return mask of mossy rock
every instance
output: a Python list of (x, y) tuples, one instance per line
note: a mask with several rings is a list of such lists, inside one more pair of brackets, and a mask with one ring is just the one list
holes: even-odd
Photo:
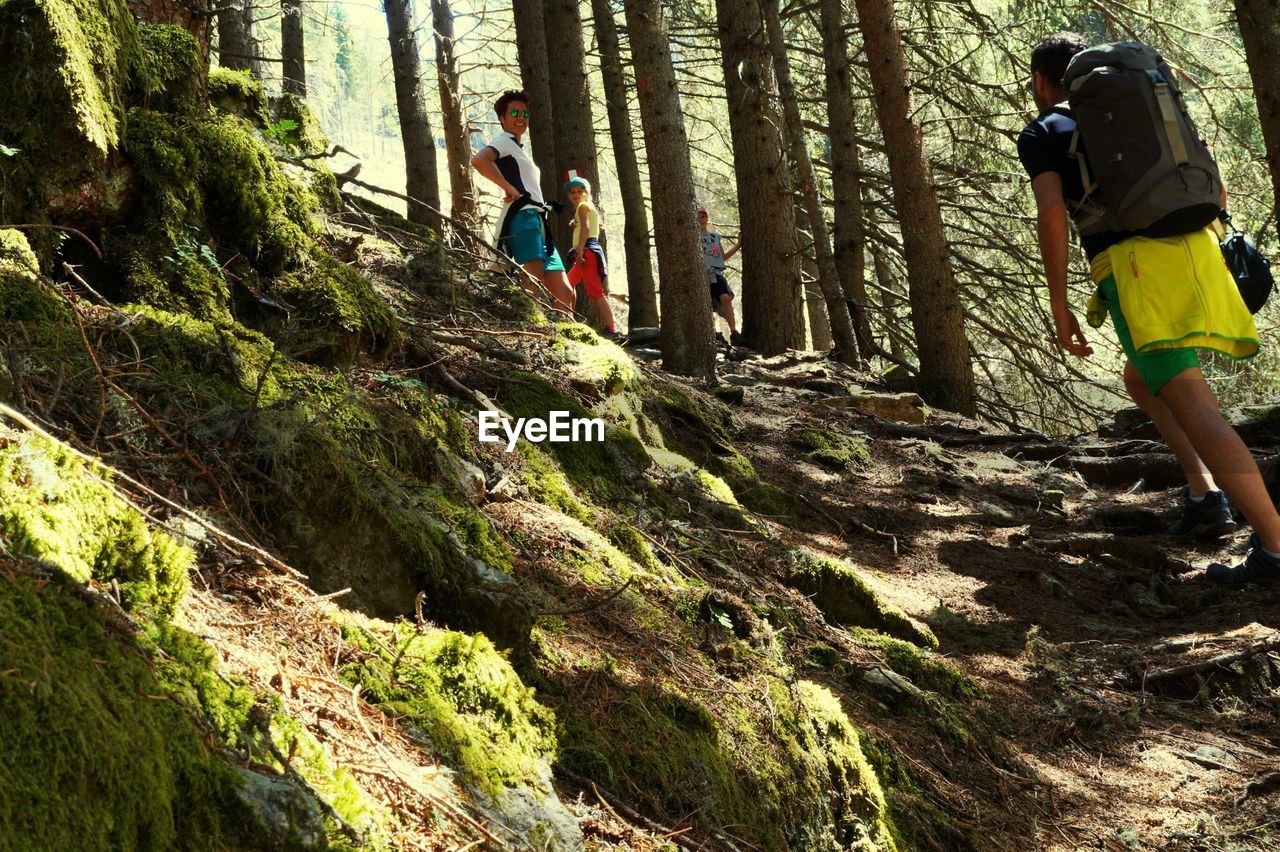
[(39, 281), (37, 275), (38, 261), (23, 232), (12, 229), (0, 229), (0, 320), (30, 323), (45, 328), (71, 319), (70, 310), (65, 302)]
[(363, 689), (363, 695), (410, 729), (425, 733), (469, 783), (497, 800), (504, 788), (534, 783), (557, 748), (554, 716), (520, 680), (505, 657), (486, 638), (437, 629), (418, 630), (410, 626), (360, 620), (344, 626), (344, 636), (364, 652), (363, 658), (342, 668), (342, 679)]
[(301, 151), (311, 153), (323, 151), (328, 147), (328, 140), (318, 119), (304, 98), (285, 92), (274, 104), (274, 113), (277, 121), (292, 121), (296, 126), (286, 138), (287, 143)]
[(928, 627), (916, 622), (900, 610), (886, 603), (860, 578), (856, 569), (845, 561), (801, 550), (788, 551), (789, 583), (811, 597), (818, 608), (833, 623), (873, 629), (922, 647), (936, 648), (939, 642)]
[(249, 71), (223, 68), (214, 68), (209, 73), (207, 84), (207, 94), (210, 104), (219, 111), (245, 119), (259, 129), (269, 124), (267, 109), (268, 103), (265, 84), (251, 75)]
[(668, 448), (675, 450), (723, 481), (733, 493), (736, 502), (756, 513), (802, 525), (805, 517), (799, 502), (793, 495), (763, 481), (752, 462), (735, 447), (732, 438), (729, 416), (718, 404), (700, 400), (686, 390), (672, 384), (662, 383), (647, 389), (644, 394), (647, 411), (657, 420)]
[(814, 428), (806, 428), (800, 430), (795, 439), (797, 444), (806, 451), (808, 458), (828, 469), (843, 473), (865, 470), (873, 466), (873, 461), (865, 442), (830, 430)]
[(21, 849), (202, 849), (253, 847), (261, 840), (248, 831), (252, 821), (238, 799), (239, 777), (207, 748), (192, 716), (180, 704), (155, 698), (165, 695), (137, 645), (117, 628), (109, 629), (106, 607), (89, 603), (75, 592), (76, 580), (56, 570), (49, 579), (33, 579), (13, 557), (0, 555), (0, 656), (6, 668), (0, 679), (0, 752), (0, 845)]
[(602, 671), (587, 672), (595, 689), (613, 696), (608, 708), (587, 716), (583, 704), (571, 700), (562, 706), (561, 763), (613, 790), (630, 789), (658, 817), (672, 821), (696, 808), (698, 821), (714, 829), (722, 828), (764, 849), (879, 850), (897, 849), (879, 781), (860, 751), (860, 733), (843, 712), (837, 699), (823, 687), (802, 681), (790, 687), (771, 677), (767, 683), (770, 719), (761, 718), (758, 706), (729, 698), (714, 710), (700, 701), (646, 680), (631, 686)]
[(852, 627), (848, 630), (856, 643), (879, 652), (893, 671), (907, 678), (916, 686), (938, 694), (947, 699), (968, 699), (978, 697), (981, 693), (979, 687), (959, 669), (937, 659), (930, 648), (922, 648), (918, 645), (865, 628)]
[[(602, 502), (624, 498), (631, 494), (651, 462), (648, 454), (638, 438), (628, 430), (611, 424), (605, 424), (603, 442), (546, 443), (546, 450), (557, 462), (566, 479), (575, 490)], [(574, 418), (589, 418), (596, 416), (580, 403), (540, 376), (520, 371), (508, 372), (496, 400), (514, 417), (549, 418), (551, 411), (566, 411)]]
[(374, 290), (372, 281), (315, 246), (309, 253), (310, 262), (305, 269), (279, 276), (271, 282), (268, 292), (286, 308), (289, 318), (282, 326), (264, 328), (294, 358), (315, 363), (335, 365), (350, 363), (361, 349), (383, 354), (402, 339), (395, 315)]
[(200, 91), (203, 65), (199, 44), (191, 33), (179, 26), (164, 24), (138, 24), (138, 34), (142, 55), (140, 87), (148, 107), (160, 109), (193, 108)]
[(0, 538), (8, 552), (25, 554), (55, 564), (83, 583), (91, 578), (107, 583), (118, 582), (127, 608), (154, 609), (159, 617), (168, 617), (185, 593), (194, 557), (192, 551), (163, 534), (150, 531), (143, 517), (102, 482), (103, 472), (93, 470), (65, 448), (29, 434), (0, 430)]

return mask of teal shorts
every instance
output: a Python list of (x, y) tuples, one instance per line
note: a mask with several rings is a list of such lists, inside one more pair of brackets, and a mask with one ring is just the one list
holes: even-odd
[(1111, 319), (1125, 353), (1137, 372), (1153, 395), (1158, 395), (1161, 389), (1174, 377), (1187, 369), (1200, 366), (1195, 348), (1178, 348), (1139, 352), (1135, 350), (1128, 324), (1122, 312), (1115, 277), (1109, 276), (1097, 285), (1102, 299), (1106, 302)]
[(541, 215), (533, 207), (526, 207), (517, 211), (512, 218), (506, 239), (506, 250), (519, 265), (539, 260), (544, 263), (544, 272), (564, 271), (564, 266), (558, 251), (554, 247), (548, 256)]

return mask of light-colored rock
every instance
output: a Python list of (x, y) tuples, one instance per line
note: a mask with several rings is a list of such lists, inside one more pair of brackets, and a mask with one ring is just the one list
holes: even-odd
[(499, 503), (505, 502), (509, 502), (515, 499), (517, 495), (517, 487), (515, 482), (510, 477), (503, 475), (488, 491), (488, 500)]
[(237, 797), (252, 815), (263, 838), (273, 840), (273, 847), (304, 850), (318, 850), (327, 848), (323, 810), (313, 794), (288, 777), (264, 775), (241, 767), (234, 767), (242, 782), (237, 790)]
[(443, 471), (449, 476), (457, 491), (466, 499), (474, 505), (481, 503), (486, 496), (485, 475), (481, 469), (467, 460), (460, 458), (448, 449), (442, 447), (437, 450)]
[(860, 413), (872, 415), (886, 420), (915, 424), (923, 424), (927, 421), (928, 410), (919, 395), (913, 393), (885, 394), (864, 392), (845, 396), (833, 397), (821, 400), (819, 404), (830, 408), (856, 411)]
[(544, 763), (540, 769), (540, 776), (532, 785), (516, 788), (508, 788), (501, 793), (496, 801), (478, 790), (472, 791), (480, 811), (515, 834), (518, 842), (513, 845), (519, 848), (526, 845), (530, 848), (552, 852), (581, 852), (584, 848), (584, 838), (578, 822), (559, 799), (553, 787), (550, 767)]

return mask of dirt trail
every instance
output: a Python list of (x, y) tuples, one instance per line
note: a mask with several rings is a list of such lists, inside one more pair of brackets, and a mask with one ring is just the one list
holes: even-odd
[[(1231, 591), (1210, 586), (1200, 576), (1210, 558), (1239, 557), (1247, 543), (1247, 529), (1218, 543), (1190, 545), (1163, 534), (1178, 493), (1169, 489), (1146, 491), (1136, 479), (1123, 487), (1092, 485), (1065, 464), (1045, 441), (978, 435), (974, 423), (938, 416), (924, 429), (905, 428), (819, 405), (843, 369), (827, 362), (794, 366), (746, 389), (745, 404), (735, 419), (739, 444), (748, 447), (763, 477), (814, 507), (815, 530), (808, 541), (866, 568), (876, 591), (931, 627), (940, 639), (940, 655), (975, 679), (1004, 718), (986, 727), (1007, 747), (1019, 770), (963, 760), (929, 742), (932, 731), (886, 715), (877, 720), (899, 746), (930, 765), (957, 816), (983, 829), (982, 847), (1028, 849), (1275, 849), (1280, 843), (1280, 792), (1269, 774), (1280, 766), (1280, 586)], [(799, 429), (812, 427), (865, 435), (876, 464), (866, 471), (836, 474), (806, 458), (794, 441)], [(1127, 448), (1098, 442), (1097, 454)]]

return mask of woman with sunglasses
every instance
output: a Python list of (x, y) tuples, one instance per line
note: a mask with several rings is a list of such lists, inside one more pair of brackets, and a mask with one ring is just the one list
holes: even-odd
[[(521, 141), (529, 126), (529, 95), (522, 91), (506, 91), (496, 100), (495, 107), (503, 132), (488, 143), (470, 162), (477, 172), (498, 186), (503, 191), (504, 205), (499, 220), (497, 245), (550, 292), (556, 303), (553, 307), (572, 317), (575, 297), (566, 277), (565, 267), (551, 237), (547, 222), (548, 205), (541, 192), (539, 171), (523, 147)], [(522, 277), (521, 283), (525, 290), (537, 299), (537, 288), (528, 278)]]

